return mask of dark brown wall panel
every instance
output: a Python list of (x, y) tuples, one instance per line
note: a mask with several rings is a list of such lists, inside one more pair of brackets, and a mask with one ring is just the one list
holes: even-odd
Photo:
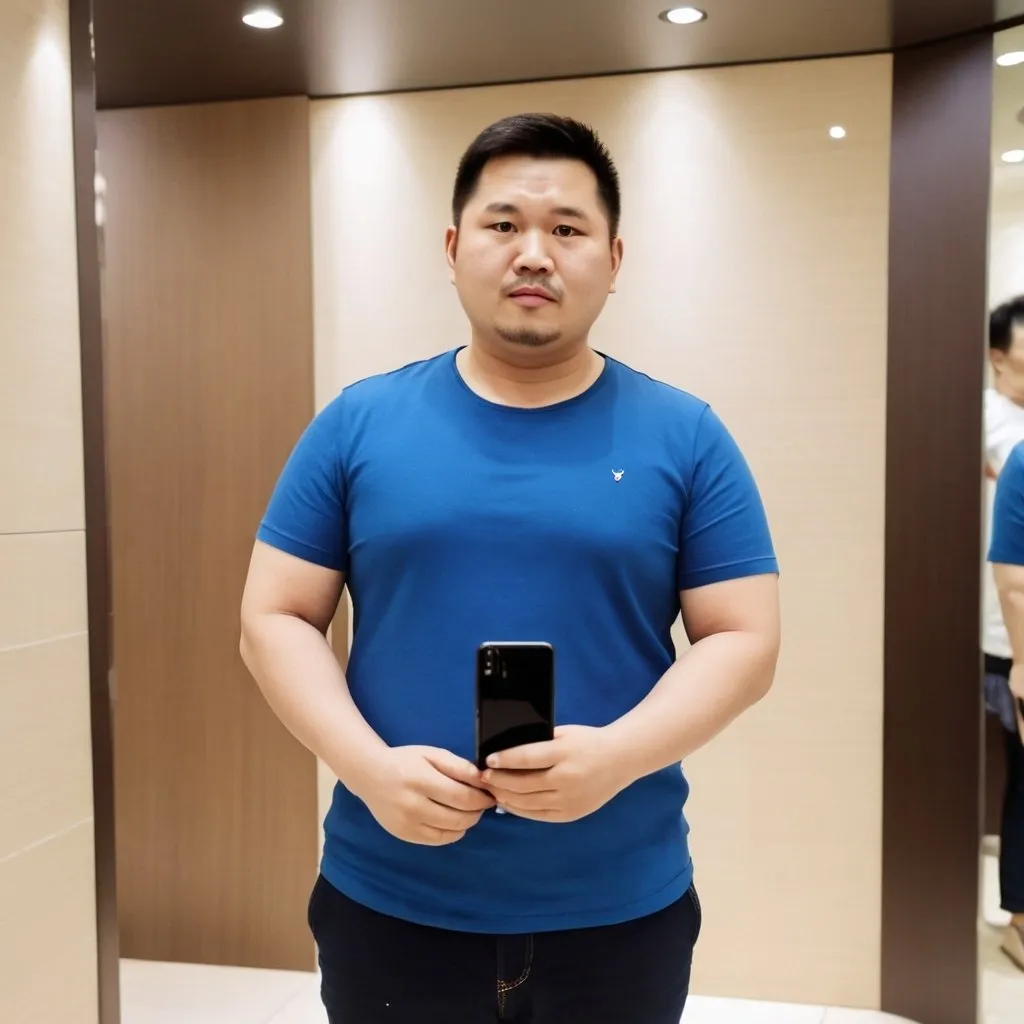
[(96, 94), (91, 31), (92, 10), (90, 0), (71, 0), (69, 7), (69, 32), (73, 99), (74, 161), (81, 363), (89, 647), (89, 660), (97, 922), (98, 1024), (119, 1024), (119, 953), (115, 863), (111, 696), (109, 682), (111, 651), (106, 457), (105, 453), (103, 337), (98, 236), (95, 213)]
[(107, 180), (104, 288), (108, 333), (106, 354), (113, 608), (118, 875), (122, 952), (129, 957), (299, 969), (314, 968), (314, 948), (304, 921), (305, 900), (316, 871), (318, 824), (315, 758), (292, 740), (267, 707), (238, 656), (238, 607), (256, 525), (286, 456), (313, 412), (312, 292), (308, 100), (286, 99), (105, 113), (99, 118), (100, 166)]
[(890, 247), (890, 320), (887, 416), (882, 1008), (924, 1024), (963, 1024), (975, 1020), (977, 1000), (977, 920), (982, 716), (979, 649), (982, 394), (985, 338), (992, 59), (991, 37), (977, 36), (897, 53), (894, 59)]
[(995, 20), (994, 0), (891, 0), (891, 45), (897, 47), (938, 40), (992, 24)]

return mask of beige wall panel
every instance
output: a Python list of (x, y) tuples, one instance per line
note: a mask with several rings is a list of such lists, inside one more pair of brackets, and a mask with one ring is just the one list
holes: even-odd
[(0, 650), (79, 633), (87, 629), (84, 532), (0, 535)]
[[(870, 1007), (879, 1000), (882, 741), (883, 532), (888, 198), (891, 59), (881, 57), (667, 73), (431, 93), (318, 101), (313, 104), (314, 243), (318, 405), (323, 406), (345, 383), (466, 342), (467, 328), (442, 257), (456, 160), (478, 129), (506, 114), (539, 109), (570, 114), (593, 122), (610, 146), (622, 172), (626, 257), (619, 287), (592, 339), (597, 347), (712, 402), (742, 444), (762, 486), (782, 563), (786, 642), (773, 696), (686, 766), (695, 792), (688, 807), (706, 925), (693, 976), (696, 992)], [(849, 132), (841, 143), (827, 133), (837, 123)]]
[(84, 528), (73, 164), (67, 10), (66, 0), (6, 0), (0, 11), (0, 326), (0, 533)]
[(89, 817), (92, 813), (92, 790), (88, 676), (88, 636), (84, 632), (72, 637), (0, 652), (0, 860)]
[(991, 204), (989, 278), (989, 299), (992, 306), (1024, 293), (1024, 168), (998, 165), (994, 168)]
[(95, 1024), (98, 1017), (94, 887), (93, 821), (87, 819), (57, 837), (0, 862), (0, 989), (4, 1021), (20, 1024)]
[(92, 1024), (98, 1014), (87, 639), (77, 267), (68, 4), (65, 0), (5, 0), (0, 5), (0, 1019), (25, 1024)]

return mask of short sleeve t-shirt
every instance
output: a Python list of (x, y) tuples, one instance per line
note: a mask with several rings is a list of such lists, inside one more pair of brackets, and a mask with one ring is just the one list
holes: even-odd
[[(1024, 409), (993, 388), (988, 388), (984, 396), (985, 459), (987, 466), (998, 476), (1015, 445), (1024, 440)], [(1011, 658), (1012, 654), (1007, 630), (1003, 620), (1001, 605), (990, 564), (983, 567), (982, 613), (982, 646), (984, 653), (1006, 659)], [(996, 482), (987, 478), (984, 483), (985, 547), (991, 542), (992, 514)]]
[[(345, 574), (355, 612), (347, 679), (354, 701), (371, 727), (391, 746), (424, 743), (474, 759), (475, 650), (486, 641), (547, 641), (556, 649), (556, 723), (605, 726), (640, 704), (676, 658), (670, 631), (679, 613), (679, 591), (778, 570), (766, 517), (752, 474), (732, 437), (707, 404), (607, 357), (601, 376), (586, 392), (565, 402), (533, 410), (495, 405), (472, 393), (458, 373), (454, 351), (350, 386), (309, 425), (283, 472), (257, 535), (261, 542)], [(639, 780), (595, 813), (575, 823), (541, 823), (488, 811), (458, 844), (437, 848), (404, 843), (381, 829), (363, 803), (339, 784), (326, 820), (322, 874), (341, 892), (376, 911), (419, 924), (464, 931), (509, 934), (606, 925), (654, 914), (684, 895), (693, 878), (683, 808), (689, 788), (677, 764)]]
[(1009, 454), (997, 481), (992, 516), (992, 537), (988, 557), (989, 563), (1024, 566), (1024, 443), (1018, 443)]

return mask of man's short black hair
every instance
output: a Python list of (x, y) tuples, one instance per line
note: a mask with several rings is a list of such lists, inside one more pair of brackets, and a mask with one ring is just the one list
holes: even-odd
[(1024, 327), (1024, 295), (1020, 295), (1000, 305), (991, 312), (989, 323), (989, 348), (1006, 353), (1010, 350), (1012, 342), (1012, 330), (1015, 324)]
[(508, 156), (526, 156), (541, 159), (561, 158), (580, 161), (590, 168), (597, 180), (598, 192), (610, 224), (612, 238), (617, 237), (621, 212), (621, 204), (618, 173), (608, 151), (593, 128), (579, 121), (552, 114), (523, 114), (505, 118), (484, 129), (471, 144), (461, 159), (455, 181), (452, 204), (453, 222), (458, 227), (465, 207), (475, 191), (484, 168), (491, 160)]

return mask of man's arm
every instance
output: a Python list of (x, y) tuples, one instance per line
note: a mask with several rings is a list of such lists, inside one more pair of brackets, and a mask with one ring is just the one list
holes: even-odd
[(556, 728), (553, 741), (514, 748), (490, 757), (483, 779), (501, 805), (516, 814), (537, 820), (557, 822), (573, 821), (594, 812), (635, 781), (685, 759), (724, 729), (729, 723), (768, 692), (773, 679), (780, 641), (778, 583), (776, 575), (763, 574), (692, 589), (682, 593), (683, 618), (693, 644), (666, 672), (643, 701), (623, 717), (603, 728), (564, 726)]
[(993, 565), (994, 575), (999, 595), (1000, 605), (1010, 641), (1014, 663), (1024, 664), (1024, 566), (1020, 565), (998, 563)]
[(480, 774), (475, 766), (447, 751), (426, 747), (391, 748), (373, 731), (352, 700), (345, 677), (325, 636), (341, 594), (343, 576), (339, 571), (323, 568), (257, 541), (242, 603), (241, 655), (271, 707), (291, 733), (333, 770), (344, 786), (362, 800), (383, 828), (402, 841), (428, 845), (443, 845), (458, 841), (495, 801), (481, 789)]
[(680, 593), (683, 619), (692, 647), (679, 657), (640, 705), (606, 729), (615, 753), (634, 780), (683, 760), (709, 742), (737, 717), (767, 694), (772, 684), (779, 652), (781, 635), (778, 577), (773, 574), (753, 576), (709, 585)]
[(383, 741), (373, 732), (352, 701), (345, 677), (325, 635), (336, 610), (344, 582), (343, 575), (257, 542), (253, 551), (241, 609), (241, 655), (275, 714), (298, 740), (326, 763), (347, 788), (358, 794), (363, 789), (375, 755), (384, 749)]

